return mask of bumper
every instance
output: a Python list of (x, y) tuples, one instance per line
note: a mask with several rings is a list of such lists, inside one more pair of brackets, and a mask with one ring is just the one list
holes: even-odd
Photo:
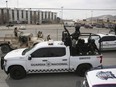
[(1, 57), (1, 68), (3, 71), (4, 67), (4, 57)]
[(7, 74), (9, 73), (5, 70), (4, 63), (4, 57), (1, 57), (1, 69), (5, 71), (6, 75)]

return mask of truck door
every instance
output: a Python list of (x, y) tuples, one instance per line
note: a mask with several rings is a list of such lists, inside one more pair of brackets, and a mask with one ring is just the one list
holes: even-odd
[(109, 50), (110, 49), (116, 49), (116, 36), (111, 36), (107, 37), (108, 39)]
[(46, 64), (48, 64), (48, 60), (49, 54), (48, 53), (48, 49), (44, 48), (41, 48), (37, 50), (32, 53), (31, 54), (31, 60), (28, 60), (27, 65), (29, 74), (30, 73), (39, 73), (40, 71), (40, 73), (44, 72), (48, 72), (47, 71), (49, 68), (50, 67)]
[[(50, 56), (48, 61), (49, 65), (48, 63), (49, 67), (50, 68), (48, 69), (53, 70), (53, 72), (67, 72), (69, 69), (69, 56), (70, 54), (66, 52), (66, 48), (64, 47), (52, 47), (54, 48), (49, 48), (50, 50), (49, 49)], [(68, 52), (69, 52), (69, 51), (68, 50)]]
[(112, 49), (116, 48), (116, 37), (114, 36), (104, 36), (102, 39), (102, 48), (106, 50), (111, 49)]

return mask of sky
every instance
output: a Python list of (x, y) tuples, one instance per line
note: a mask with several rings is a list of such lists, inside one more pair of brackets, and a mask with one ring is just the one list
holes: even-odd
[[(68, 8), (73, 9), (116, 9), (116, 0), (7, 0), (8, 1), (7, 3), (8, 7), (12, 8), (59, 8), (63, 7), (63, 10), (53, 10), (51, 11), (57, 12), (57, 16), (58, 16), (65, 19), (84, 19), (92, 16), (92, 17), (96, 16), (105, 15), (116, 15), (116, 10), (114, 11), (115, 10), (111, 11), (100, 11), (82, 10), (84, 11), (80, 10), (64, 10)], [(1, 0), (0, 1), (0, 7), (6, 7), (6, 0)], [(44, 9), (46, 10), (48, 9)], [(49, 10), (50, 12), (50, 9)]]

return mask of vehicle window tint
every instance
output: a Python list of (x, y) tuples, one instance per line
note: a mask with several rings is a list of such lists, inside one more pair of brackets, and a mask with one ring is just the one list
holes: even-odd
[(37, 50), (30, 55), (33, 57), (47, 57), (48, 55), (48, 50), (46, 49), (39, 49)]
[(66, 53), (65, 48), (61, 47), (54, 47), (50, 48), (42, 48), (37, 50), (30, 55), (33, 57), (57, 57), (64, 56)]
[(116, 87), (116, 84), (105, 84), (101, 85), (95, 85), (91, 87)]
[(49, 52), (50, 57), (60, 57), (65, 55), (66, 53), (65, 48), (51, 48), (50, 47)]
[(102, 38), (101, 41), (112, 41), (116, 40), (116, 37), (114, 36), (106, 36)]

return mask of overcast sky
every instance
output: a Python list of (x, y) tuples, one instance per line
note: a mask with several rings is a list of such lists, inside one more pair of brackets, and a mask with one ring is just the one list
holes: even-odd
[[(116, 0), (7, 0), (8, 2), (8, 7), (15, 8), (13, 7), (18, 8), (16, 7), (21, 8), (59, 8), (63, 7), (64, 9), (67, 8), (82, 9), (116, 9)], [(63, 10), (63, 18), (68, 19), (68, 18), (75, 19), (80, 19), (80, 18), (82, 19), (93, 16), (97, 16), (101, 15), (108, 14), (116, 15), (116, 11), (109, 11), (111, 12), (107, 11), (81, 11)], [(6, 0), (0, 0), (0, 7), (6, 7)], [(62, 17), (62, 12), (59, 10), (55, 10), (53, 11), (57, 12), (58, 16)]]

